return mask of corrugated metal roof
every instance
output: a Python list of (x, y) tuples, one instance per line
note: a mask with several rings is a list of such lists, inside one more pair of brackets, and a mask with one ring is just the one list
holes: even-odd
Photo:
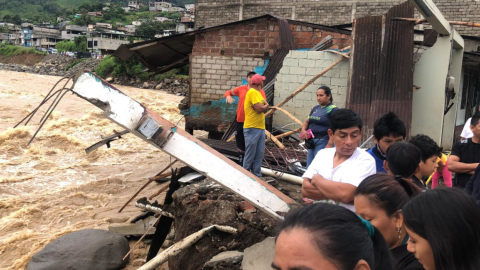
[[(169, 69), (184, 65), (188, 63), (188, 55), (192, 53), (194, 43), (196, 34), (216, 30), (235, 25), (248, 23), (253, 21), (262, 20), (277, 20), (280, 18), (273, 15), (268, 14), (261, 16), (217, 26), (195, 30), (195, 31), (185, 33), (132, 44), (125, 44), (120, 46), (113, 55), (118, 58), (124, 61), (133, 56), (137, 57), (150, 71), (165, 72)], [(350, 31), (321, 25), (297, 21), (291, 20), (287, 20), (289, 24), (311, 27), (315, 29), (320, 29), (350, 35)]]
[(365, 139), (371, 134), (375, 120), (384, 114), (391, 111), (397, 114), (406, 124), (408, 132), (411, 126), (412, 112), (413, 80), (413, 71), (414, 31), (412, 23), (390, 20), (395, 17), (413, 17), (414, 9), (407, 1), (405, 3), (392, 7), (386, 15), (362, 18), (355, 21), (353, 35), (353, 54), (351, 66), (352, 70), (351, 74), (349, 107), (359, 113), (364, 123)]

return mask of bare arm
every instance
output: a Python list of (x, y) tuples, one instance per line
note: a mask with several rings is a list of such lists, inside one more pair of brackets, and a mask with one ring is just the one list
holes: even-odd
[(460, 158), (458, 156), (452, 155), (448, 158), (448, 170), (449, 170), (456, 173), (464, 173), (473, 175), (476, 169), (479, 165), (479, 163), (466, 163), (460, 162)]
[(302, 125), (300, 135), (300, 139), (306, 139), (306, 131), (308, 127), (309, 123), (309, 119), (307, 118), (305, 122)]
[(316, 187), (311, 183), (311, 179), (307, 178), (304, 178), (303, 184), (302, 187), (302, 195), (307, 198), (315, 200), (323, 200), (328, 198)]
[(320, 190), (326, 198), (347, 204), (353, 204), (354, 195), (356, 188), (354, 185), (350, 184), (337, 182), (326, 179), (320, 175), (314, 175), (312, 179), (312, 184)]
[(258, 113), (262, 113), (268, 110), (269, 105), (265, 100), (263, 104), (259, 103), (253, 104), (252, 106), (254, 110)]

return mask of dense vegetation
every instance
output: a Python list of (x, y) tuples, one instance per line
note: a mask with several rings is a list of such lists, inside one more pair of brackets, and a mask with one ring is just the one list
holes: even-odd
[(100, 63), (95, 70), (96, 74), (103, 78), (106, 78), (110, 76), (116, 78), (122, 77), (123, 78), (138, 78), (142, 81), (150, 80), (153, 81), (160, 81), (166, 78), (171, 77), (181, 77), (185, 78), (188, 77), (188, 65), (183, 67), (179, 69), (174, 69), (162, 74), (156, 75), (143, 71), (147, 68), (134, 57), (124, 62), (112, 56), (106, 56)]
[[(24, 22), (39, 23), (46, 21), (56, 24), (56, 18), (60, 16), (65, 17), (72, 21), (76, 19), (76, 22), (83, 22), (82, 25), (91, 22), (106, 22), (110, 23), (121, 22), (129, 24), (134, 20), (141, 19), (146, 19), (156, 14), (148, 11), (148, 7), (143, 9), (148, 12), (129, 13), (125, 13), (120, 7), (128, 5), (128, 0), (14, 0), (0, 0), (0, 21), (9, 22), (17, 24)], [(106, 1), (112, 3), (110, 12), (105, 12), (105, 16), (101, 18), (90, 17), (85, 13), (95, 11), (102, 11)], [(177, 6), (183, 6), (186, 4), (194, 3), (194, 0), (171, 0), (172, 3)], [(80, 21), (77, 20), (80, 18), (74, 18), (74, 14), (82, 14)]]
[(13, 45), (1, 44), (0, 42), (0, 55), (3, 58), (7, 57), (12, 56), (27, 54), (35, 54), (46, 55), (46, 53), (37, 51), (33, 48), (27, 48)]
[(74, 37), (74, 41), (65, 40), (58, 42), (55, 46), (56, 49), (60, 52), (87, 52), (87, 37), (85, 36)]

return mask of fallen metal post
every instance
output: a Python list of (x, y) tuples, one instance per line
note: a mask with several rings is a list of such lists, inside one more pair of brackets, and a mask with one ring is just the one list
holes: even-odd
[(297, 204), (293, 200), (261, 179), (255, 176), (193, 136), (131, 98), (87, 70), (75, 78), (74, 93), (103, 110), (106, 117), (128, 130), (133, 134), (181, 161), (205, 176), (210, 178), (237, 194), (271, 216), (282, 220), (282, 214), (288, 212), (292, 204)]

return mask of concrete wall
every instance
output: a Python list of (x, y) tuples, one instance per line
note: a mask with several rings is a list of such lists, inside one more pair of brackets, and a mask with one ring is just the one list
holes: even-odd
[[(291, 19), (326, 25), (338, 25), (351, 23), (353, 19), (368, 16), (385, 14), (390, 7), (405, 2), (396, 0), (366, 0), (358, 1), (336, 0), (305, 0), (297, 2), (287, 0), (196, 0), (196, 28), (203, 26), (208, 27), (227, 23), (258, 16), (268, 13), (286, 18)], [(480, 13), (480, 1), (476, 0), (434, 0), (435, 3), (445, 16), (447, 20), (458, 21), (476, 22)], [(461, 35), (472, 35), (476, 36), (480, 35), (480, 29), (478, 28), (455, 26), (455, 28)], [(420, 17), (418, 11), (415, 17)]]
[[(342, 56), (327, 52), (291, 51), (284, 60), (283, 66), (278, 75), (275, 85), (275, 90), (274, 103), (276, 104), (282, 101), (286, 98), (293, 92)], [(304, 90), (289, 102), (282, 107), (303, 122), (307, 117), (314, 106), (318, 105), (316, 98), (316, 92), (319, 86), (325, 85), (331, 88), (335, 106), (341, 108), (345, 108), (349, 68), (349, 60), (344, 60), (311, 85)], [(274, 125), (283, 126), (294, 122), (282, 112), (276, 112), (274, 118)], [(295, 124), (295, 128), (300, 126)], [(294, 126), (289, 126), (289, 128), (294, 128)]]

